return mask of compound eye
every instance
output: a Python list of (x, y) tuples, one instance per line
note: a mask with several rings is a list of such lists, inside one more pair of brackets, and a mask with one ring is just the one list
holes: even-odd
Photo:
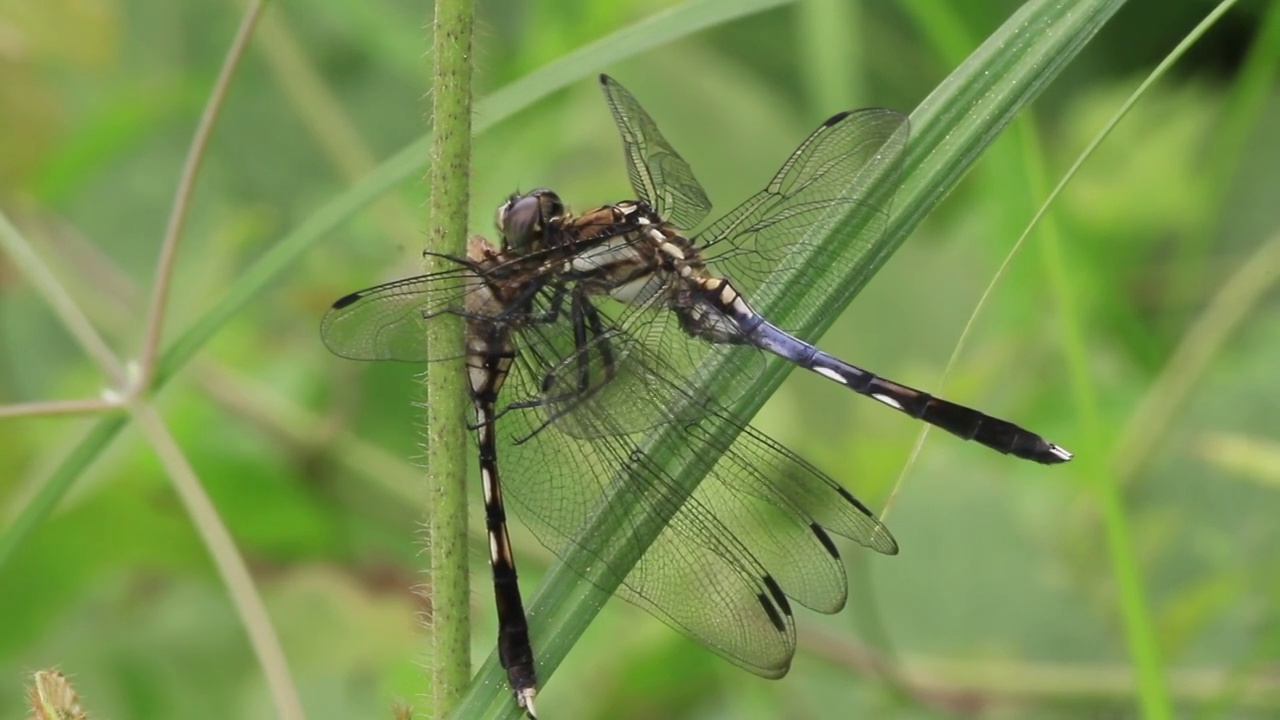
[(514, 195), (499, 208), (497, 216), (497, 227), (507, 246), (518, 250), (530, 248), (535, 234), (542, 231), (542, 216), (540, 198), (531, 194), (522, 196)]
[(498, 206), (495, 215), (495, 225), (500, 237), (505, 235), (506, 218), (507, 214), (515, 203), (521, 197), (517, 194), (511, 194), (505, 202)]
[(549, 191), (544, 191), (540, 196), (541, 210), (543, 219), (548, 222), (553, 223), (561, 218), (565, 213), (565, 206), (556, 193)]

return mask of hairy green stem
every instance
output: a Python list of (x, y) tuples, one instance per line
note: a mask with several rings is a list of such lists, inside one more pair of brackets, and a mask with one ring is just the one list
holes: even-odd
[[(470, 629), (467, 536), (465, 404), (462, 363), (454, 361), (434, 364), (425, 377), (426, 460), (428, 491), (426, 518), (431, 602), (429, 675), (432, 718), (445, 718), (457, 703), (470, 678)], [(431, 193), (428, 245), (433, 252), (464, 255), (468, 215), (471, 142), (471, 67), (473, 12), (470, 0), (440, 0), (436, 3), (432, 37), (434, 65), (431, 116), (434, 133), (428, 179)], [(445, 314), (428, 324), (426, 341), (434, 356), (456, 356), (463, 329), (458, 318)], [(440, 258), (428, 257), (427, 272), (443, 270)]]

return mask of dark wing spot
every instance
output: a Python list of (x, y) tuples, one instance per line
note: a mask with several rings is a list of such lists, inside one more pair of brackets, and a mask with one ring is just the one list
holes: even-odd
[(822, 127), (829, 127), (838, 123), (850, 115), (852, 111), (843, 111), (834, 115), (823, 123)]
[(764, 575), (762, 579), (772, 596), (777, 605), (786, 616), (792, 616), (792, 611), (788, 600), (782, 589), (770, 575)]
[(785, 624), (777, 609), (771, 601), (762, 593), (757, 595), (758, 601), (764, 609), (770, 620), (778, 632), (785, 632)]
[(332, 309), (336, 310), (344, 308), (355, 303), (363, 297), (363, 293), (359, 291), (349, 294), (339, 299), (333, 304)]
[(816, 523), (811, 523), (811, 529), (820, 542), (833, 558), (839, 559), (839, 552), (832, 539), (824, 529)]
[(874, 513), (846, 489), (841, 486), (836, 486), (837, 492), (849, 502), (855, 506), (859, 511), (868, 516), (874, 517)]

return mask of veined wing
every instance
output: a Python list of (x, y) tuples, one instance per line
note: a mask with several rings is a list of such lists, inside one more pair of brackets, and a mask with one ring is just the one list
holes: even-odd
[[(562, 397), (544, 407), (515, 406), (503, 413), (499, 428), (500, 456), (509, 467), (520, 468), (505, 479), (506, 497), (538, 539), (583, 576), (633, 602), (742, 667), (770, 678), (786, 672), (795, 647), (795, 628), (788, 598), (824, 613), (842, 608), (848, 589), (843, 567), (828, 531), (849, 537), (884, 554), (898, 551), (891, 535), (866, 507), (828, 477), (706, 399), (681, 394), (661, 360), (642, 343), (616, 328), (604, 329), (615, 353), (627, 358), (629, 398), (613, 393), (621, 377), (606, 385), (612, 396), (575, 403)], [(531, 325), (521, 332), (521, 351), (508, 384), (517, 398), (549, 392), (542, 384), (548, 368), (562, 362), (560, 346), (539, 341), (547, 326)], [(683, 433), (671, 455), (655, 456), (643, 444), (644, 434), (631, 427), (637, 417), (648, 417), (668, 432)], [(688, 500), (669, 469), (694, 467), (706, 477)], [(587, 362), (598, 362), (603, 354), (590, 349)]]
[(392, 360), (406, 362), (426, 362), (459, 357), (462, 353), (460, 346), (441, 350), (426, 347), (424, 323), (445, 312), (516, 328), (534, 315), (546, 314), (555, 302), (552, 282), (555, 269), (574, 248), (541, 248), (519, 255), (501, 252), (480, 235), (468, 239), (468, 257), (443, 256), (459, 266), (437, 273), (401, 279), (349, 294), (337, 300), (321, 321), (321, 333), (324, 344), (338, 356), (358, 360)]
[(610, 77), (602, 74), (600, 82), (624, 145), (624, 152), (631, 184), (636, 193), (663, 217), (688, 232), (698, 226), (711, 210), (712, 205), (689, 165), (664, 138), (654, 121), (629, 92)]
[[(818, 128), (796, 149), (765, 188), (709, 226), (695, 238), (717, 271), (733, 280), (734, 287), (750, 299), (761, 286), (782, 275), (798, 274), (800, 288), (817, 280), (832, 265), (849, 268), (851, 273), (862, 272), (877, 253), (888, 219), (889, 203), (898, 181), (908, 134), (908, 118), (900, 112), (884, 109), (866, 109), (836, 114)], [(801, 251), (821, 240), (841, 224), (848, 224), (854, 231), (851, 241), (822, 255), (820, 268), (814, 267), (814, 257)], [(872, 192), (881, 187), (872, 202)]]
[[(724, 461), (734, 469), (720, 480), (738, 492), (749, 494), (810, 517), (842, 536), (885, 554), (897, 552), (889, 533), (868, 508), (821, 471), (733, 415), (722, 402), (699, 391), (665, 355), (642, 337), (598, 318), (586, 322), (587, 327), (573, 332), (534, 325), (522, 332), (521, 374), (530, 385), (518, 393), (522, 396), (539, 395), (545, 420), (531, 432), (535, 435), (553, 429), (559, 434), (584, 439), (603, 437), (635, 437), (655, 428), (674, 427), (690, 435), (691, 446), (726, 451)], [(580, 337), (589, 336), (573, 354), (566, 355), (559, 339), (572, 335)], [(579, 371), (595, 383), (582, 388), (576, 384)], [(619, 358), (625, 360), (610, 369), (602, 366)], [(573, 312), (562, 317), (562, 322), (575, 323)]]
[(328, 349), (338, 356), (358, 360), (392, 360), (404, 362), (422, 362), (460, 357), (462, 347), (428, 351), (423, 324), (438, 314), (460, 312), (469, 294), (483, 290), (484, 282), (465, 267), (434, 274), (405, 278), (351, 293), (337, 300), (321, 321), (321, 337)]

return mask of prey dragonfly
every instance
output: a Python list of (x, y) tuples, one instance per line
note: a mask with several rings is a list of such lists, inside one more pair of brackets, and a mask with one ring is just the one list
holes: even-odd
[[(857, 211), (861, 216), (852, 262), (863, 263), (880, 247), (888, 211), (868, 200), (872, 182), (895, 183), (907, 137), (906, 117), (889, 109), (838, 113), (802, 142), (765, 189), (696, 235), (685, 235), (710, 212), (710, 202), (688, 166), (633, 97), (607, 75), (600, 80), (622, 139), (635, 199), (573, 215), (549, 189), (513, 195), (496, 212), (500, 248), (474, 237), (454, 270), (387, 283), (339, 298), (322, 323), (323, 342), (336, 354), (353, 359), (425, 362), (459, 355), (459, 351), (427, 352), (421, 324), (446, 312), (463, 317), (466, 325), (465, 361), (472, 398), (499, 624), (499, 656), (517, 700), (533, 716), (537, 681), (505, 520), (504, 491), (538, 539), (583, 576), (637, 604), (739, 666), (766, 677), (785, 675), (796, 647), (790, 599), (826, 614), (843, 608), (848, 586), (831, 532), (882, 553), (896, 554), (898, 544), (869, 508), (833, 479), (735, 416), (727, 407), (746, 391), (769, 351), (890, 407), (1006, 453), (1046, 463), (1069, 461), (1071, 453), (1020, 427), (875, 375), (821, 352), (761, 318), (744, 299), (790, 273), (818, 280), (792, 257)], [(673, 474), (681, 466), (695, 467), (705, 477), (690, 496)], [(659, 457), (647, 438), (674, 428), (678, 439)], [(499, 481), (498, 457), (509, 471)]]

